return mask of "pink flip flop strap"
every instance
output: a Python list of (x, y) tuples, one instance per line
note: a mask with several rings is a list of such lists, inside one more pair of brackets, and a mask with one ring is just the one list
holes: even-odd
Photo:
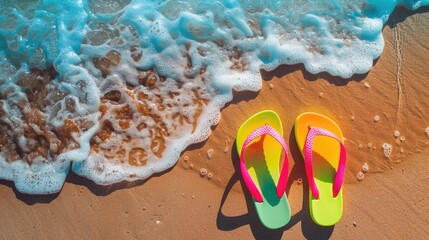
[(263, 135), (268, 134), (280, 143), (284, 152), (284, 161), (277, 186), (276, 191), (278, 198), (282, 197), (285, 191), (288, 178), (288, 150), (285, 142), (283, 138), (280, 133), (273, 128), (266, 124), (258, 128), (253, 131), (249, 135), (245, 140), (242, 146), (240, 157), (240, 167), (243, 179), (253, 198), (258, 202), (262, 202), (263, 200), (261, 193), (256, 186), (254, 182), (250, 176), (247, 168), (244, 162), (244, 153), (247, 146), (255, 139)]
[(346, 150), (344, 145), (340, 139), (336, 135), (329, 131), (325, 129), (308, 126), (308, 131), (304, 147), (304, 155), (305, 165), (308, 182), (314, 198), (319, 200), (319, 192), (314, 179), (312, 159), (313, 155), (313, 149), (314, 141), (315, 137), (320, 136), (325, 136), (333, 138), (337, 140), (340, 144), (340, 154), (338, 168), (337, 172), (335, 176), (333, 187), (333, 196), (336, 197), (341, 189), (343, 182), (345, 170), (346, 158)]

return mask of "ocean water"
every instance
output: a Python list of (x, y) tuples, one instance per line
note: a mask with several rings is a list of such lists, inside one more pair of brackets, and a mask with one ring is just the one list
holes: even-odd
[(13, 180), (18, 191), (33, 194), (46, 194), (60, 191), (70, 170), (101, 185), (146, 178), (173, 166), (184, 149), (191, 144), (205, 140), (210, 134), (210, 127), (218, 123), (221, 108), (232, 99), (232, 89), (258, 91), (261, 87), (260, 69), (272, 70), (281, 64), (303, 64), (310, 73), (326, 72), (346, 78), (369, 71), (382, 52), (384, 45), (382, 27), (397, 6), (415, 9), (429, 4), (429, 0), (414, 1), (338, 0), (290, 0), (286, 1), (204, 0), (187, 1), (171, 0), (148, 0), (14, 1), (0, 0), (0, 179)]

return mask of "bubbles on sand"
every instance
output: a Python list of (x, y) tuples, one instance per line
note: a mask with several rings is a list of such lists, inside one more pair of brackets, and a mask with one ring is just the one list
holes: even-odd
[(396, 139), (397, 138), (400, 136), (400, 132), (397, 130), (396, 129), (393, 133), (393, 135)]
[(358, 181), (362, 181), (364, 179), (365, 175), (361, 170), (359, 173), (358, 171), (357, 178)]
[(201, 168), (199, 171), (201, 177), (202, 175), (202, 177), (207, 176), (205, 175), (209, 172), (208, 171), (206, 168)]
[(365, 173), (369, 171), (369, 165), (365, 162), (363, 166), (362, 167), (362, 171)]
[(392, 145), (388, 143), (383, 143), (381, 147), (382, 147), (384, 156), (387, 158), (390, 158), (390, 156), (392, 152)]
[(226, 153), (230, 150), (229, 143), (230, 145), (228, 138), (226, 141), (225, 139), (225, 144), (224, 153)]
[(398, 137), (396, 140), (395, 138), (395, 142), (398, 146), (401, 145), (402, 142), (401, 141)]
[(369, 169), (369, 168), (368, 164), (365, 162), (362, 167), (361, 171), (359, 171), (357, 175), (357, 179), (358, 181), (362, 181), (364, 179), (366, 171), (367, 173)]
[(364, 87), (366, 88), (370, 88), (370, 85), (366, 82), (364, 82)]
[(375, 115), (373, 119), (375, 121), (373, 122), (378, 122), (380, 119), (381, 118), (377, 115)]
[(208, 159), (211, 159), (213, 155), (214, 151), (213, 149), (208, 149), (207, 151), (207, 155)]

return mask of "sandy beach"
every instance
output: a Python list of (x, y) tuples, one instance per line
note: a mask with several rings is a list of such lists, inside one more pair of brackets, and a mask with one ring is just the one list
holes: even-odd
[[(396, 10), (384, 28), (385, 47), (381, 57), (375, 61), (373, 69), (367, 74), (354, 76), (350, 79), (343, 79), (325, 74), (313, 75), (305, 71), (302, 65), (282, 66), (271, 72), (262, 71), (262, 88), (260, 92), (236, 92), (233, 101), (223, 109), (220, 123), (213, 127), (211, 136), (204, 142), (190, 146), (172, 169), (143, 181), (129, 183), (125, 182), (107, 187), (99, 186), (74, 174), (70, 174), (61, 192), (53, 195), (39, 196), (21, 194), (14, 187), (12, 182), (1, 180), (0, 189), (1, 239), (278, 239), (425, 239), (429, 233), (427, 225), (429, 221), (429, 133), (424, 132), (429, 125), (429, 44), (429, 8), (425, 7), (413, 12), (402, 9)], [(278, 230), (267, 230), (259, 221), (248, 191), (244, 187), (238, 168), (238, 158), (234, 142), (237, 129), (250, 115), (265, 109), (275, 110), (282, 119), (285, 139), (290, 150), (289, 177), (287, 192), (292, 211), (292, 218), (288, 225)], [(346, 138), (348, 157), (344, 190), (344, 213), (340, 222), (332, 227), (318, 227), (311, 219), (308, 208), (308, 187), (302, 158), (294, 138), (293, 127), (296, 116), (305, 111), (315, 111), (329, 116), (339, 124)], [(361, 182), (356, 177), (366, 162), (370, 169)], [(387, 158), (383, 153), (382, 146), (385, 142), (392, 146), (392, 154)], [(199, 174), (200, 168), (206, 168), (211, 178)], [(210, 148), (214, 151), (210, 159), (207, 154)]]

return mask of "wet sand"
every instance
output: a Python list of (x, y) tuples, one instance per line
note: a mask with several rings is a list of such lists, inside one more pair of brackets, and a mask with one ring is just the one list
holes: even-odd
[[(272, 72), (262, 72), (263, 86), (259, 93), (239, 92), (235, 94), (234, 101), (223, 109), (220, 123), (215, 127), (208, 141), (190, 146), (173, 169), (144, 181), (119, 184), (107, 187), (98, 186), (87, 180), (71, 174), (60, 194), (45, 196), (29, 196), (18, 193), (11, 182), (0, 181), (0, 212), (3, 219), (0, 229), (4, 239), (242, 239), (326, 239), (422, 239), (429, 234), (427, 227), (429, 199), (429, 139), (424, 129), (429, 126), (429, 58), (428, 34), (429, 22), (428, 7), (417, 12), (397, 11), (384, 29), (385, 47), (383, 54), (374, 64), (374, 68), (368, 73), (345, 80), (324, 74), (312, 75), (306, 72), (301, 65), (280, 67)], [(255, 113), (266, 108), (277, 112), (282, 119), (285, 139), (290, 149), (290, 175), (287, 190), (293, 215), (289, 224), (284, 228), (275, 231), (265, 229), (259, 222), (248, 192), (242, 188), (243, 184), (237, 167), (238, 159), (234, 145), (235, 133), (242, 122)], [(344, 189), (344, 214), (342, 220), (334, 227), (319, 227), (313, 223), (308, 211), (308, 191), (302, 157), (296, 145), (293, 133), (293, 124), (296, 116), (305, 111), (314, 111), (322, 113), (334, 119), (341, 127), (345, 136), (348, 159)], [(364, 163), (368, 163), (369, 169), (362, 181), (357, 181), (357, 175)], [(386, 158), (381, 147), (385, 142), (393, 146), (390, 157)], [(198, 171), (205, 167), (213, 178), (201, 177)], [(213, 148), (213, 156), (209, 159), (206, 152)], [(400, 132), (399, 137), (394, 136), (395, 129)], [(374, 121), (375, 116), (379, 116), (379, 121)]]

